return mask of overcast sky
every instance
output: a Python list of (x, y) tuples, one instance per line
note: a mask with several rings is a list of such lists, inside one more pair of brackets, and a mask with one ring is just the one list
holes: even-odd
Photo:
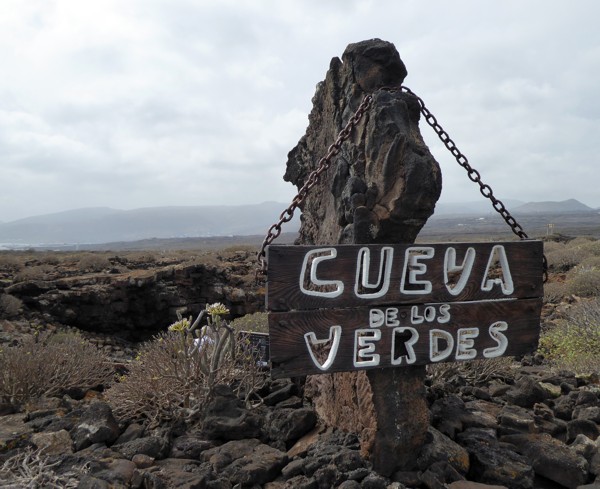
[[(246, 204), (269, 200), (288, 203), (297, 189), (282, 180), (287, 153), (304, 133), (316, 83), (323, 79), (332, 57), (341, 56), (347, 44), (376, 37), (393, 42), (410, 72), (404, 84), (420, 95), (498, 198), (534, 201), (577, 199), (593, 207), (600, 206), (598, 154), (600, 150), (600, 3), (596, 0), (485, 1), (429, 0), (334, 0), (229, 0), (3, 0), (0, 15), (0, 222), (81, 207), (107, 206), (121, 209), (173, 205)], [(483, 198), (461, 168), (436, 140), (434, 132), (423, 122), (420, 129), (443, 170), (445, 202), (476, 201)]]

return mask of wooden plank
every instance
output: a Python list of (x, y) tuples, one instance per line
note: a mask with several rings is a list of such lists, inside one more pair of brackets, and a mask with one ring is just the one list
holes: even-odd
[(270, 313), (269, 318), (272, 376), (276, 378), (387, 367), (391, 367), (520, 355), (534, 350), (539, 336), (539, 320), (542, 304), (542, 298), (517, 300), (513, 299), (505, 300), (426, 304), (410, 306), (375, 307)]
[[(516, 298), (534, 298), (543, 296), (542, 271), (542, 241), (524, 240), (512, 242), (381, 245), (293, 246), (268, 246), (267, 310), (275, 311), (408, 304), (431, 302), (451, 302)], [(499, 259), (500, 266), (490, 265), (490, 258)], [(446, 271), (449, 279), (447, 284), (445, 277)]]

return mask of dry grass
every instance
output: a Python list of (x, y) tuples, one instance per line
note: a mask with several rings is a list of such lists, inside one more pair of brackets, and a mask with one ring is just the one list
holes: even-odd
[(569, 293), (581, 297), (595, 297), (600, 296), (600, 268), (577, 266), (569, 272), (567, 283), (567, 289)]
[(78, 261), (77, 266), (79, 270), (87, 272), (100, 272), (105, 270), (111, 268), (112, 264), (107, 255), (106, 254), (90, 253), (86, 253), (81, 256)]
[(567, 285), (563, 282), (549, 282), (544, 285), (544, 303), (549, 304), (557, 304), (564, 300), (568, 292)]
[(453, 378), (458, 376), (464, 379), (471, 385), (482, 385), (496, 379), (505, 379), (513, 377), (515, 366), (515, 361), (510, 356), (490, 359), (482, 359), (463, 362), (445, 363), (433, 364), (427, 365), (427, 372), (432, 384), (437, 385), (444, 384)]
[[(67, 489), (79, 487), (79, 481), (80, 477), (74, 470), (59, 474), (55, 472), (55, 468), (62, 462), (59, 460), (51, 461), (49, 456), (44, 455), (43, 450), (35, 450), (27, 449), (8, 458), (0, 468), (0, 488), (13, 489), (25, 488), (40, 489)], [(81, 467), (80, 472), (85, 471), (85, 467)]]
[(53, 266), (46, 264), (42, 264), (40, 265), (26, 266), (14, 276), (14, 282), (35, 281), (41, 281), (49, 279), (53, 270)]
[(249, 398), (264, 376), (258, 366), (254, 355), (239, 344), (233, 344), (235, 336), (225, 321), (219, 319), (208, 323), (211, 329), (202, 328), (200, 335), (191, 334), (190, 320), (183, 319), (171, 325), (170, 330), (157, 335), (153, 340), (143, 345), (137, 358), (130, 366), (128, 374), (119, 379), (106, 393), (106, 398), (111, 404), (116, 415), (124, 419), (145, 422), (152, 426), (182, 420), (192, 424), (201, 420), (205, 405), (211, 398), (216, 385), (225, 384), (232, 386), (238, 394)]
[(91, 388), (106, 384), (112, 379), (114, 371), (111, 363), (98, 349), (76, 334), (41, 334), (29, 336), (16, 346), (4, 347), (0, 351), (0, 400), (19, 406), (29, 400), (45, 396), (55, 396), (72, 387), (83, 388)]
[(544, 248), (548, 261), (551, 270), (558, 272), (565, 272), (591, 258), (600, 256), (600, 240), (590, 238), (578, 237), (566, 243), (548, 242), (544, 243)]

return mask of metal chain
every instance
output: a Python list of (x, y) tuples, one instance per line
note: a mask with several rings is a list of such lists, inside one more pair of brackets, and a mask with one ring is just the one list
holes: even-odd
[(361, 103), (346, 125), (339, 133), (334, 143), (330, 145), (326, 155), (320, 159), (315, 170), (309, 174), (304, 184), (301, 188), (288, 207), (281, 214), (278, 221), (270, 227), (258, 253), (257, 258), (259, 265), (256, 271), (256, 280), (259, 281), (259, 275), (266, 275), (267, 262), (266, 261), (266, 247), (272, 243), (281, 233), (282, 230), (281, 225), (288, 222), (293, 218), (295, 210), (303, 203), (310, 190), (319, 183), (322, 174), (328, 169), (331, 164), (331, 159), (340, 153), (342, 144), (350, 137), (352, 130), (361, 120), (365, 112), (370, 108), (373, 99), (372, 95), (368, 94), (363, 99)]
[[(256, 274), (257, 282), (260, 274), (266, 275), (266, 247), (272, 243), (281, 233), (281, 225), (292, 220), (295, 211), (303, 202), (311, 188), (318, 183), (322, 174), (331, 165), (331, 159), (339, 153), (343, 142), (349, 138), (352, 130), (360, 121), (364, 113), (370, 106), (372, 102), (372, 95), (366, 95), (355, 113), (339, 134), (335, 142), (329, 147), (326, 155), (319, 161), (317, 169), (310, 173), (305, 183), (293, 200), (289, 207), (282, 212), (278, 222), (272, 225), (269, 229), (257, 256), (259, 264)], [(468, 178), (473, 182), (478, 184), (480, 192), (483, 196), (491, 201), (493, 207), (502, 217), (514, 233), (521, 239), (530, 239), (522, 227), (506, 208), (503, 202), (494, 196), (492, 188), (481, 180), (481, 174), (470, 165), (465, 155), (459, 150), (454, 142), (426, 106), (423, 100), (407, 87), (400, 86), (398, 87), (385, 87), (381, 89), (392, 92), (401, 91), (415, 97), (419, 104), (420, 110), (426, 121), (436, 133), (442, 142), (455, 158), (459, 165), (467, 171)], [(548, 279), (548, 263), (545, 255), (543, 255), (543, 278), (544, 284)]]
[[(432, 114), (426, 106), (423, 100), (407, 87), (403, 86), (392, 90), (400, 90), (411, 95), (416, 98), (420, 106), (420, 110), (426, 121), (436, 133), (442, 142), (455, 158), (459, 165), (467, 171), (468, 178), (473, 182), (478, 184), (480, 192), (483, 196), (491, 201), (493, 207), (502, 217), (509, 226), (515, 235), (522, 239), (530, 239), (522, 227), (510, 213), (506, 208), (503, 202), (494, 196), (492, 189), (489, 185), (482, 182), (480, 173), (470, 165), (465, 155), (459, 150), (454, 142), (437, 121), (436, 117)], [(546, 256), (543, 254), (543, 278), (544, 284), (548, 279), (548, 265)]]
[(480, 188), (480, 193), (491, 201), (494, 208), (503, 218), (515, 235), (522, 239), (530, 239), (521, 226), (509, 212), (501, 201), (495, 197), (490, 186), (482, 182), (480, 173), (470, 166), (467, 158), (457, 147), (446, 131), (441, 127), (436, 118), (426, 107), (423, 100), (412, 92), (409, 88), (403, 86), (399, 88), (404, 92), (408, 93), (415, 97), (420, 105), (420, 109), (426, 121), (433, 129), (449, 151), (452, 153), (459, 165), (467, 171), (468, 177), (471, 181), (478, 184)]

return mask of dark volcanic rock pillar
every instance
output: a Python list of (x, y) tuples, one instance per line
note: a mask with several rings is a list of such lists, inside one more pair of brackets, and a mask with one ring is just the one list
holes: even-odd
[[(317, 87), (306, 133), (288, 156), (287, 169), (284, 179), (300, 187), (357, 108), (365, 94), (373, 94), (373, 104), (318, 185), (313, 188), (304, 202), (299, 244), (368, 243), (411, 243), (432, 213), (441, 191), (441, 176), (439, 167), (423, 141), (418, 126), (420, 113), (417, 100), (410, 95), (381, 89), (401, 85), (407, 72), (393, 44), (376, 39), (349, 45), (340, 59), (333, 58), (325, 79)], [(376, 469), (386, 476), (399, 469), (410, 469), (425, 439), (428, 419), (423, 383), (425, 374), (423, 366), (358, 372), (315, 376), (308, 379), (306, 388), (313, 394), (317, 410), (325, 422), (343, 429), (359, 432), (364, 451), (371, 454)]]

